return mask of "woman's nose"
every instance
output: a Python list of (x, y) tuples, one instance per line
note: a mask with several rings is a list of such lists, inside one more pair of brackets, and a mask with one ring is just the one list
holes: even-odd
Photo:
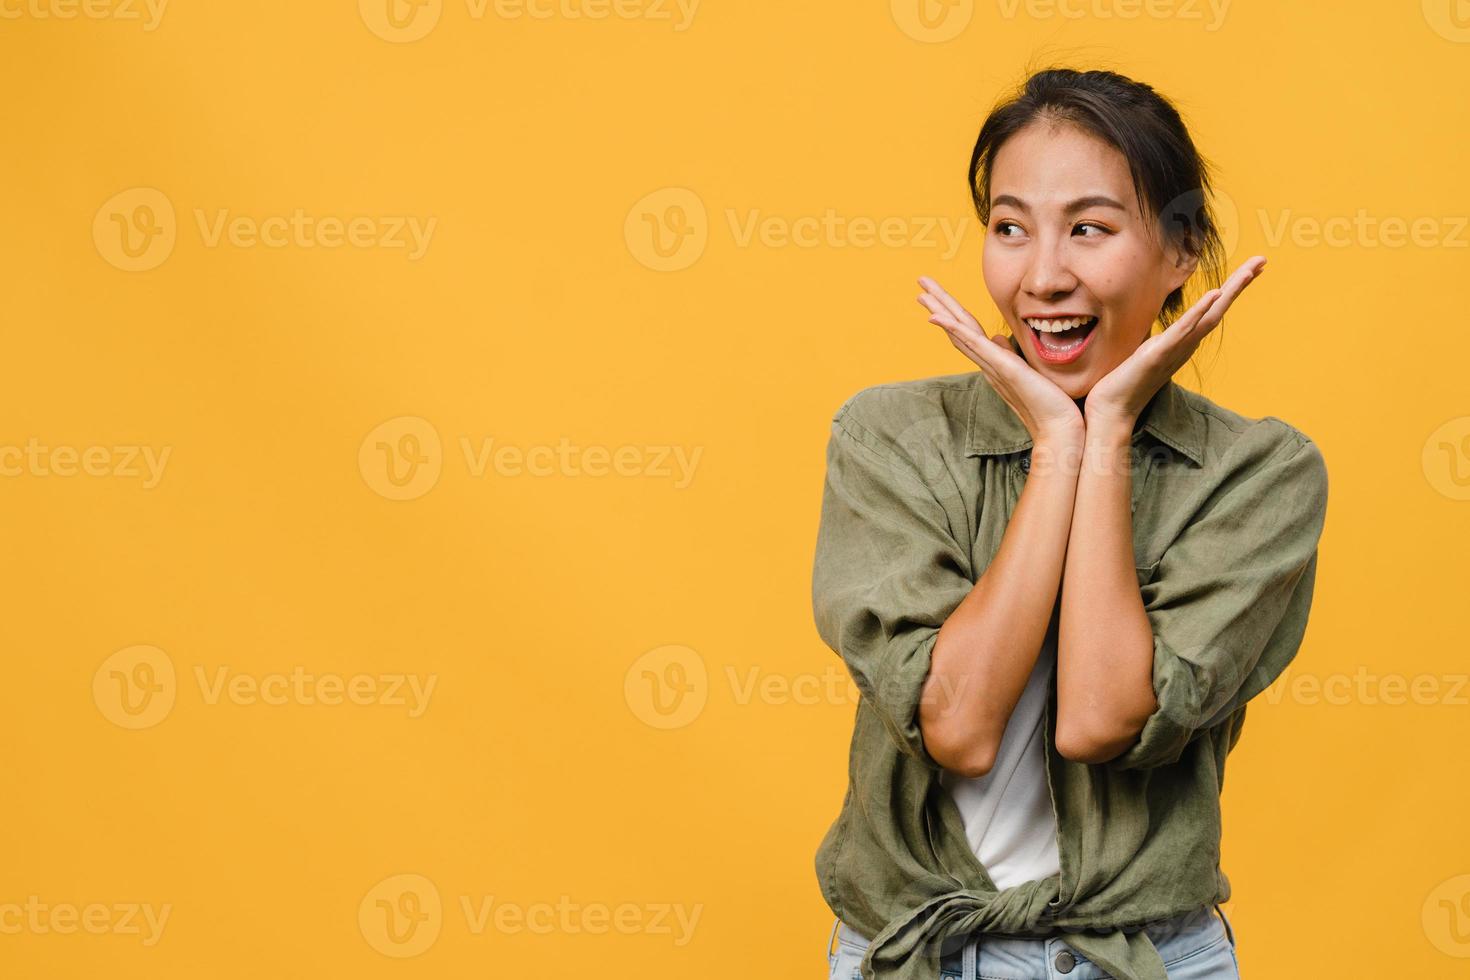
[(1076, 278), (1071, 273), (1061, 247), (1040, 242), (1032, 253), (1025, 279), (1025, 287), (1028, 293), (1038, 297), (1049, 297), (1069, 292), (1076, 286)]

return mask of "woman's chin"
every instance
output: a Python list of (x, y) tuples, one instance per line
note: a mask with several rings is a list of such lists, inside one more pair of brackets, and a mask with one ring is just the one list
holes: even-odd
[(1075, 400), (1083, 398), (1094, 384), (1092, 377), (1082, 378), (1074, 374), (1058, 371), (1052, 366), (1038, 358), (1028, 357), (1027, 362), (1032, 368)]
[(1072, 399), (1079, 402), (1087, 397), (1096, 381), (1090, 375), (1084, 378), (1073, 375), (1059, 376), (1054, 371), (1046, 376)]

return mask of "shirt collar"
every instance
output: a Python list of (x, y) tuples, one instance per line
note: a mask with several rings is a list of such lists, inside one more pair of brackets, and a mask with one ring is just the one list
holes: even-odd
[[(1160, 388), (1141, 412), (1134, 433), (1134, 442), (1145, 432), (1184, 455), (1197, 465), (1203, 464), (1204, 421), (1197, 409), (1190, 405), (1182, 388), (1171, 379)], [(980, 371), (980, 378), (975, 384), (967, 430), (966, 451), (967, 456), (1015, 453), (1031, 447), (1033, 440), (1021, 420), (990, 384), (984, 373)], [(1016, 338), (1011, 336), (1007, 341), (1017, 356), (1023, 356)]]

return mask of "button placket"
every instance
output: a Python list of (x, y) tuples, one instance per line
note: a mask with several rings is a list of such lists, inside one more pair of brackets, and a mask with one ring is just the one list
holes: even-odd
[(1135, 512), (1147, 489), (1154, 471), (1161, 461), (1161, 456), (1167, 452), (1159, 445), (1146, 445), (1135, 441), (1130, 448), (1132, 481), (1131, 494), (1131, 511)]

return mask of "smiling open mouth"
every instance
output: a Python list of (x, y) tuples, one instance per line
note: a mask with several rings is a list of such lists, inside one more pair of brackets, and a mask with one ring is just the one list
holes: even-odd
[(1024, 321), (1033, 333), (1042, 352), (1064, 359), (1081, 351), (1098, 322), (1097, 316), (1072, 316), (1068, 317), (1027, 317)]
[(1039, 340), (1054, 350), (1063, 351), (1082, 343), (1099, 323), (1096, 316), (1067, 316), (1065, 317), (1026, 317), (1026, 323)]

